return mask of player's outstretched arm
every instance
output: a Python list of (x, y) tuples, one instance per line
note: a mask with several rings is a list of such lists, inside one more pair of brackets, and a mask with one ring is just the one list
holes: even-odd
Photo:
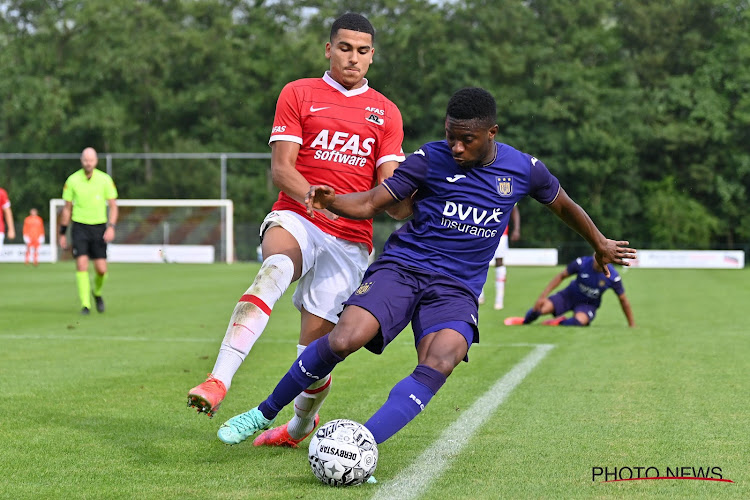
[[(392, 218), (396, 220), (404, 220), (413, 214), (413, 201), (411, 197), (405, 199), (386, 209), (386, 213)], [(380, 184), (386, 179), (392, 176), (395, 169), (399, 166), (399, 162), (395, 161), (389, 161), (382, 164), (378, 169), (378, 183)]]
[(334, 189), (329, 186), (311, 186), (305, 198), (305, 202), (307, 206), (307, 214), (314, 218), (314, 210), (328, 209), (335, 214), (352, 219), (369, 219), (398, 203), (398, 202), (382, 184), (368, 191), (336, 195)]
[(541, 311), (542, 306), (544, 302), (551, 292), (557, 288), (564, 279), (570, 276), (566, 269), (563, 269), (561, 272), (554, 276), (552, 280), (548, 284), (540, 295), (536, 302), (535, 301), (534, 310)]
[(585, 211), (569, 197), (561, 186), (557, 198), (547, 207), (570, 227), (585, 239), (595, 249), (595, 258), (604, 271), (605, 275), (609, 278), (610, 274), (607, 264), (612, 263), (627, 266), (631, 265), (628, 259), (634, 259), (636, 255), (636, 250), (628, 247), (629, 242), (608, 239), (602, 234)]
[(272, 155), (271, 160), (271, 175), (274, 185), (289, 196), (299, 202), (303, 200), (306, 192), (309, 188), (309, 184), (302, 175), (296, 169), (296, 162), (298, 154), (300, 148), (299, 144), (287, 141), (276, 141), (271, 144)]
[[(300, 145), (293, 142), (280, 140), (271, 143), (272, 154), (271, 161), (271, 173), (272, 181), (277, 188), (296, 201), (304, 203), (305, 197), (310, 185), (304, 177), (296, 168), (296, 161), (299, 153)], [(326, 210), (322, 212), (330, 219), (334, 220), (339, 217)]]
[(624, 293), (618, 296), (622, 310), (628, 322), (628, 326), (632, 328), (636, 326), (631, 306), (628, 299)]
[(395, 220), (404, 220), (413, 215), (413, 199), (409, 197), (391, 206), (385, 210), (388, 215)]

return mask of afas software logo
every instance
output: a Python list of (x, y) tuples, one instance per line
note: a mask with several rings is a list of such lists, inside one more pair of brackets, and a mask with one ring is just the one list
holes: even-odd
[(608, 483), (626, 481), (649, 480), (697, 480), (733, 483), (731, 479), (726, 478), (720, 466), (679, 466), (675, 467), (637, 466), (611, 467), (607, 466), (601, 467), (593, 466), (591, 478), (593, 482)]

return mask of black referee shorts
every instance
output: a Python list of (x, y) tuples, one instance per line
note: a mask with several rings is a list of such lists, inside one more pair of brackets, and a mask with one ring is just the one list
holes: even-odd
[(104, 241), (103, 236), (106, 229), (106, 224), (100, 224), (90, 225), (74, 222), (72, 224), (72, 253), (75, 258), (80, 256), (87, 255), (92, 259), (106, 259), (107, 243)]

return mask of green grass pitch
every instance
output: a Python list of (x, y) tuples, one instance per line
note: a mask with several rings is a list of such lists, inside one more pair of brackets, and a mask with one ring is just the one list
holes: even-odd
[[(470, 350), (471, 363), (460, 365), (427, 409), (396, 436), (381, 445), (376, 484), (338, 490), (319, 484), (310, 471), (305, 450), (255, 448), (248, 442), (230, 448), (217, 441), (216, 430), (227, 419), (264, 399), (295, 358), (299, 319), (288, 292), (275, 308), (267, 329), (238, 373), (226, 401), (213, 421), (186, 408), (186, 392), (211, 370), (232, 309), (258, 269), (258, 264), (172, 265), (111, 264), (105, 291), (107, 313), (80, 317), (72, 262), (27, 267), (19, 264), (0, 264), (0, 383), (3, 409), (0, 418), (0, 498), (289, 499), (372, 498), (401, 474), (455, 421), (465, 418), (470, 406), (539, 344), (556, 345), (465, 443), (458, 443), (447, 470), (433, 478), (417, 498), (485, 499), (495, 498), (750, 498), (750, 337), (747, 326), (750, 301), (750, 271), (631, 269), (622, 273), (638, 326), (629, 330), (614, 294), (609, 291), (592, 327), (573, 329), (540, 326), (503, 327), (504, 316), (522, 315), (559, 268), (509, 268), (505, 311), (493, 311), (492, 281), (487, 285), (487, 304), (480, 309), (481, 343)], [(383, 402), (393, 384), (410, 373), (417, 361), (409, 328), (379, 357), (362, 350), (334, 371), (333, 390), (321, 412), (322, 421), (348, 417), (363, 423)], [(688, 480), (592, 481), (592, 467), (657, 467), (663, 476), (667, 468), (718, 467), (727, 482)], [(283, 422), (292, 414), (289, 407), (278, 418)]]

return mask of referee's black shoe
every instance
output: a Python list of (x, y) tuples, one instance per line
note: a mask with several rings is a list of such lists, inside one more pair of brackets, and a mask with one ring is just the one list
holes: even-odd
[(94, 294), (94, 298), (96, 303), (96, 308), (99, 313), (103, 313), (105, 310), (105, 305), (102, 297), (100, 296), (95, 296)]
[(88, 307), (83, 307), (81, 310), (81, 315), (89, 315), (90, 313), (90, 311)]

